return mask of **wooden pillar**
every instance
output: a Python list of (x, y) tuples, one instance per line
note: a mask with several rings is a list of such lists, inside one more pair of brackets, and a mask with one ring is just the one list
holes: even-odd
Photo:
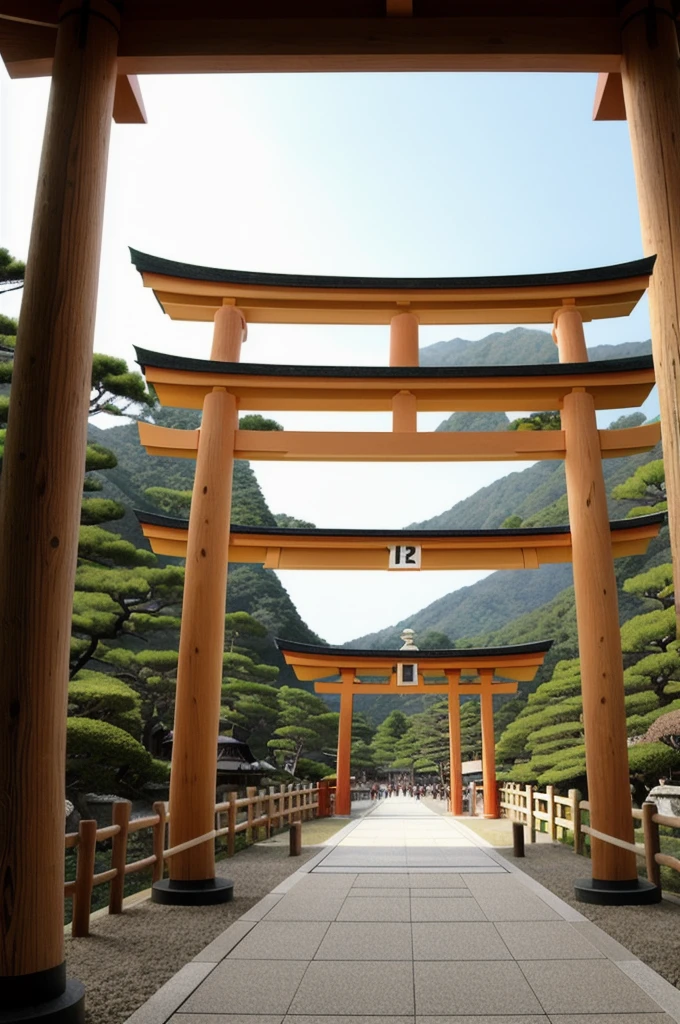
[(85, 459), (93, 341), (109, 141), (115, 84), (119, 17), (114, 3), (98, 2), (62, 4), (60, 16), (14, 366), (11, 407), (0, 485), (0, 878), (0, 1006), (2, 1010), (61, 998), (65, 1007), (82, 1003), (82, 985), (65, 982), (63, 934), (64, 811), (65, 737), (71, 615)]
[[(204, 400), (189, 524), (177, 681), (170, 792), (170, 847), (176, 846), (210, 832), (214, 827), (217, 750), (223, 664), (228, 558), (235, 431), (237, 427), (237, 407), (235, 397), (217, 386)], [(233, 886), (224, 879), (215, 879), (213, 841), (207, 841), (170, 858), (170, 879), (158, 882), (153, 889), (153, 899), (165, 903), (221, 902), (231, 898)], [(246, 325), (242, 313), (234, 306), (225, 306), (216, 312), (211, 359), (238, 359)]]
[[(575, 389), (564, 397), (561, 422), (565, 435), (565, 469), (572, 544), (573, 570), (581, 672), (588, 794), (592, 827), (604, 833), (632, 844), (634, 838), (629, 777), (622, 659), (616, 582), (611, 551), (610, 530), (598, 432), (593, 398), (583, 389)], [(635, 854), (592, 838), (592, 878), (577, 882), (576, 893), (582, 899), (591, 902), (635, 902), (645, 886), (638, 886)], [(562, 363), (570, 361), (566, 356), (579, 350), (578, 335), (584, 333), (578, 310), (555, 314), (555, 335)], [(634, 898), (625, 898), (630, 890)]]
[(481, 692), (480, 698), (481, 706), (482, 760), (484, 803), (484, 818), (499, 818), (499, 810), (496, 776), (492, 681), (493, 677), (493, 670), (480, 670)]
[[(674, 566), (680, 566), (680, 388), (678, 377), (680, 370), (680, 74), (678, 67), (680, 55), (672, 0), (630, 0), (620, 4), (622, 23), (622, 80), (626, 112), (630, 135), (638, 198), (643, 248), (645, 255), (657, 254), (657, 258), (649, 289), (649, 300), (652, 344), (659, 398), (669, 512), (669, 531)], [(676, 611), (680, 619), (680, 582), (676, 577)]]
[(419, 323), (417, 318), (413, 313), (405, 312), (396, 315), (391, 319), (390, 330), (390, 366), (394, 367), (405, 366), (419, 366)]
[(449, 683), (448, 706), (449, 725), (450, 787), (451, 791), (450, 804), (451, 813), (458, 816), (463, 814), (463, 789), (460, 721), (460, 699), (458, 688), (460, 677), (460, 670), (446, 671), (446, 676)]
[(353, 699), (352, 687), (356, 673), (355, 669), (341, 669), (343, 688), (340, 698), (340, 710), (338, 736), (336, 786), (335, 814), (344, 816), (351, 814), (351, 753), (352, 731)]

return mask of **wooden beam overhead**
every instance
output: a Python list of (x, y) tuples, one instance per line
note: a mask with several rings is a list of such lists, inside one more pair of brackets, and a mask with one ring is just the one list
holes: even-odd
[(118, 75), (114, 97), (113, 118), (116, 123), (123, 124), (147, 124), (147, 118), (140, 86), (136, 75)]
[[(421, 549), (421, 570), (515, 569), (534, 569), (546, 564), (571, 562), (571, 536), (568, 530), (507, 530), (440, 533), (434, 536), (428, 531), (386, 533), (353, 531), (256, 530), (232, 527), (228, 557), (230, 563), (260, 564), (276, 570), (379, 570), (389, 571), (389, 548), (396, 545), (412, 545)], [(143, 531), (155, 554), (185, 558), (187, 550), (188, 521), (137, 512)], [(665, 517), (659, 514), (611, 524), (611, 545), (613, 558), (645, 553), (651, 540), (658, 535)]]
[[(613, 0), (596, 0), (586, 3), (552, 0), (549, 5), (523, 0), (510, 5), (488, 0), (452, 0), (444, 4), (428, 3), (418, 16), (408, 17), (409, 0), (354, 0), (340, 3), (326, 0), (321, 18), (318, 2), (279, 3), (198, 1), (190, 4), (152, 0), (134, 0), (125, 5), (122, 18), (119, 70), (125, 74), (194, 74), (240, 72), (437, 71), (618, 71), (621, 45), (619, 20)], [(56, 30), (45, 26), (57, 21), (58, 0), (0, 0), (0, 53), (12, 78), (51, 74)]]
[[(237, 430), (235, 434), (235, 459), (252, 461), (375, 462), (537, 461), (546, 459), (557, 460), (565, 457), (565, 444), (563, 431), (422, 432), (409, 434), (396, 434), (388, 432), (318, 432)], [(197, 458), (199, 431), (170, 428), (138, 422), (140, 441), (149, 454), (173, 457)], [(623, 430), (599, 431), (602, 458), (613, 458), (650, 451), (660, 440), (660, 425), (655, 423)]]
[(592, 118), (595, 121), (623, 121), (627, 120), (621, 74), (614, 72), (603, 72), (598, 75)]

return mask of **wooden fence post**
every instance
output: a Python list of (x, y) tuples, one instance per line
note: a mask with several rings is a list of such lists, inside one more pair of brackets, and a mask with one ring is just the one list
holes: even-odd
[(579, 791), (575, 789), (570, 789), (568, 795), (571, 802), (571, 816), (573, 824), (573, 828), (574, 840), (573, 839), (574, 851), (577, 854), (582, 854), (583, 848), (583, 834), (581, 831), (581, 812), (580, 807), (581, 795)]
[(93, 820), (80, 820), (79, 825), (79, 840), (77, 850), (77, 859), (75, 889), (73, 900), (73, 912), (71, 932), (73, 937), (85, 937), (89, 935), (89, 928), (90, 910), (95, 864), (97, 821)]
[(161, 880), (164, 874), (164, 856), (167, 812), (164, 801), (159, 801), (153, 804), (153, 813), (158, 816), (159, 820), (153, 827), (153, 852), (156, 859), (152, 869), (152, 880), (154, 883)]
[(237, 808), (236, 804), (237, 796), (237, 792), (233, 791), (228, 794), (229, 804), (227, 815), (228, 817), (227, 852), (230, 857), (234, 855), (235, 851), (236, 828), (237, 820)]
[(113, 802), (112, 811), (112, 824), (119, 826), (119, 832), (112, 838), (111, 868), (116, 870), (116, 876), (110, 881), (109, 902), (108, 914), (120, 914), (122, 910), (125, 882), (125, 868), (127, 860), (127, 853), (128, 831), (131, 808), (131, 803), (127, 800)]
[(271, 786), (269, 787), (268, 810), (268, 835), (270, 838), (274, 829), (275, 815), (276, 792), (275, 787)]
[(477, 794), (476, 790), (477, 788), (475, 782), (471, 782), (469, 788), (469, 812), (470, 816), (476, 816), (477, 808)]
[(527, 822), (529, 829), (529, 839), (530, 843), (536, 843), (536, 837), (534, 821), (534, 787), (531, 785), (527, 785), (525, 790), (527, 810)]
[(552, 841), (556, 841), (555, 809), (554, 792), (554, 786), (547, 784), (546, 789), (547, 802), (548, 824), (548, 831)]
[(257, 794), (257, 787), (246, 787), (246, 795), (249, 801), (247, 805), (247, 819), (248, 827), (246, 830), (246, 842), (251, 845), (254, 842), (252, 822), (254, 817), (254, 807), (253, 800)]
[(645, 857), (648, 881), (661, 889), (661, 878), (660, 865), (655, 861), (656, 854), (660, 852), (659, 825), (653, 821), (653, 817), (657, 812), (657, 805), (651, 801), (645, 801), (642, 806), (642, 819), (644, 834)]

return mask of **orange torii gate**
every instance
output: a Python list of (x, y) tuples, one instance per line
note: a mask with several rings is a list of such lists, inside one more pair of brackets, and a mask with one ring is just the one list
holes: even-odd
[[(651, 335), (657, 372), (668, 485), (670, 539), (675, 561), (680, 547), (680, 434), (675, 367), (680, 359), (680, 149), (672, 143), (680, 134), (680, 91), (677, 86), (678, 36), (673, 0), (554, 0), (548, 5), (522, 0), (501, 9), (495, 0), (458, 0), (424, 5), (416, 0), (356, 0), (328, 15), (315, 0), (282, 1), (272, 19), (269, 4), (204, 0), (192, 4), (137, 0), (0, 0), (0, 54), (12, 78), (52, 75), (12, 386), (13, 396), (0, 489), (0, 791), (0, 878), (11, 880), (6, 933), (0, 945), (0, 1003), (18, 1014), (74, 1020), (82, 1013), (82, 986), (65, 980), (62, 901), (64, 743), (70, 619), (85, 448), (90, 373), (111, 119), (136, 124), (146, 120), (136, 75), (247, 72), (471, 71), (600, 72), (594, 120), (628, 119), (644, 251), (659, 257), (650, 293)], [(603, 878), (632, 879), (635, 862), (619, 853), (607, 858), (595, 838), (593, 867)], [(627, 833), (624, 816), (616, 811), (616, 835)]]
[[(211, 360), (178, 357), (138, 349), (138, 360), (162, 403), (204, 410), (201, 429), (185, 431), (140, 423), (140, 439), (151, 454), (197, 458), (197, 468), (186, 540), (187, 570), (178, 673), (174, 752), (178, 763), (171, 776), (171, 842), (180, 845), (208, 831), (214, 772), (214, 752), (202, 737), (217, 732), (227, 565), (230, 550), (237, 548), (230, 535), (231, 480), (234, 459), (373, 461), (460, 461), (486, 459), (565, 459), (583, 688), (585, 742), (593, 828), (630, 844), (633, 838), (628, 771), (622, 660), (610, 529), (601, 459), (650, 450), (659, 439), (658, 423), (621, 431), (597, 430), (595, 410), (631, 407), (643, 403), (655, 381), (649, 357), (588, 363), (583, 320), (630, 313), (647, 286), (654, 259), (569, 273), (493, 278), (378, 279), (258, 274), (178, 263), (132, 251), (133, 261), (165, 311), (177, 319), (215, 320)], [(239, 362), (247, 322), (384, 323), (390, 325), (390, 367), (269, 366)], [(418, 362), (418, 323), (541, 322), (551, 318), (560, 361), (557, 365), (482, 367), (419, 367)], [(517, 406), (561, 410), (562, 430), (547, 432), (418, 433), (417, 411), (504, 410)], [(392, 432), (268, 432), (239, 430), (236, 413), (251, 410), (392, 411)], [(593, 844), (593, 878), (577, 883), (580, 898), (606, 902), (642, 902), (658, 898), (656, 890), (638, 879), (634, 853), (598, 841)], [(174, 856), (164, 899), (199, 882), (202, 900), (215, 875), (211, 849), (205, 844)]]
[(553, 641), (483, 649), (420, 650), (408, 643), (400, 650), (364, 650), (310, 645), (277, 639), (277, 645), (300, 681), (313, 681), (316, 693), (340, 695), (340, 713), (337, 752), (337, 780), (335, 812), (348, 816), (351, 810), (350, 765), (353, 701), (355, 696), (397, 694), (446, 695), (448, 699), (451, 808), (455, 815), (462, 814), (463, 788), (461, 768), (460, 695), (478, 695), (480, 699), (484, 800), (484, 816), (491, 819), (499, 816), (498, 796), (496, 780), (493, 694), (515, 694), (519, 681), (532, 681)]

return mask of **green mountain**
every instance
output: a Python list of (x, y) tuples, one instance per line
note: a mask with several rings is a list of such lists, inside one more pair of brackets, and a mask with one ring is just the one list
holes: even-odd
[[(103, 486), (100, 496), (114, 498), (125, 506), (126, 511), (123, 519), (111, 524), (109, 528), (140, 547), (148, 547), (132, 509), (139, 508), (148, 511), (159, 511), (145, 496), (145, 489), (158, 486), (182, 490), (191, 490), (196, 465), (192, 459), (156, 458), (148, 455), (140, 443), (136, 423), (128, 423), (103, 431), (91, 425), (89, 435), (91, 440), (99, 442), (114, 451), (118, 460), (117, 467), (98, 474)], [(258, 565), (233, 564), (229, 567), (228, 611), (246, 611), (263, 623), (272, 634), (307, 643), (320, 643), (318, 636), (305, 624), (276, 574)], [(235, 462), (232, 503), (232, 522), (241, 525), (276, 526), (276, 519), (269, 509), (250, 465), (240, 460)], [(199, 425), (199, 415), (190, 411), (161, 408), (154, 416), (154, 421), (160, 425), (192, 429)], [(159, 561), (171, 564), (178, 560), (169, 558)]]
[[(480, 340), (474, 341), (459, 338), (438, 342), (420, 349), (420, 365), (425, 366), (515, 365), (528, 364), (558, 363), (557, 347), (547, 331), (523, 327), (517, 327), (505, 332), (495, 332)], [(651, 341), (622, 343), (617, 345), (601, 345), (589, 347), (588, 351), (590, 360), (631, 357), (651, 353)]]

